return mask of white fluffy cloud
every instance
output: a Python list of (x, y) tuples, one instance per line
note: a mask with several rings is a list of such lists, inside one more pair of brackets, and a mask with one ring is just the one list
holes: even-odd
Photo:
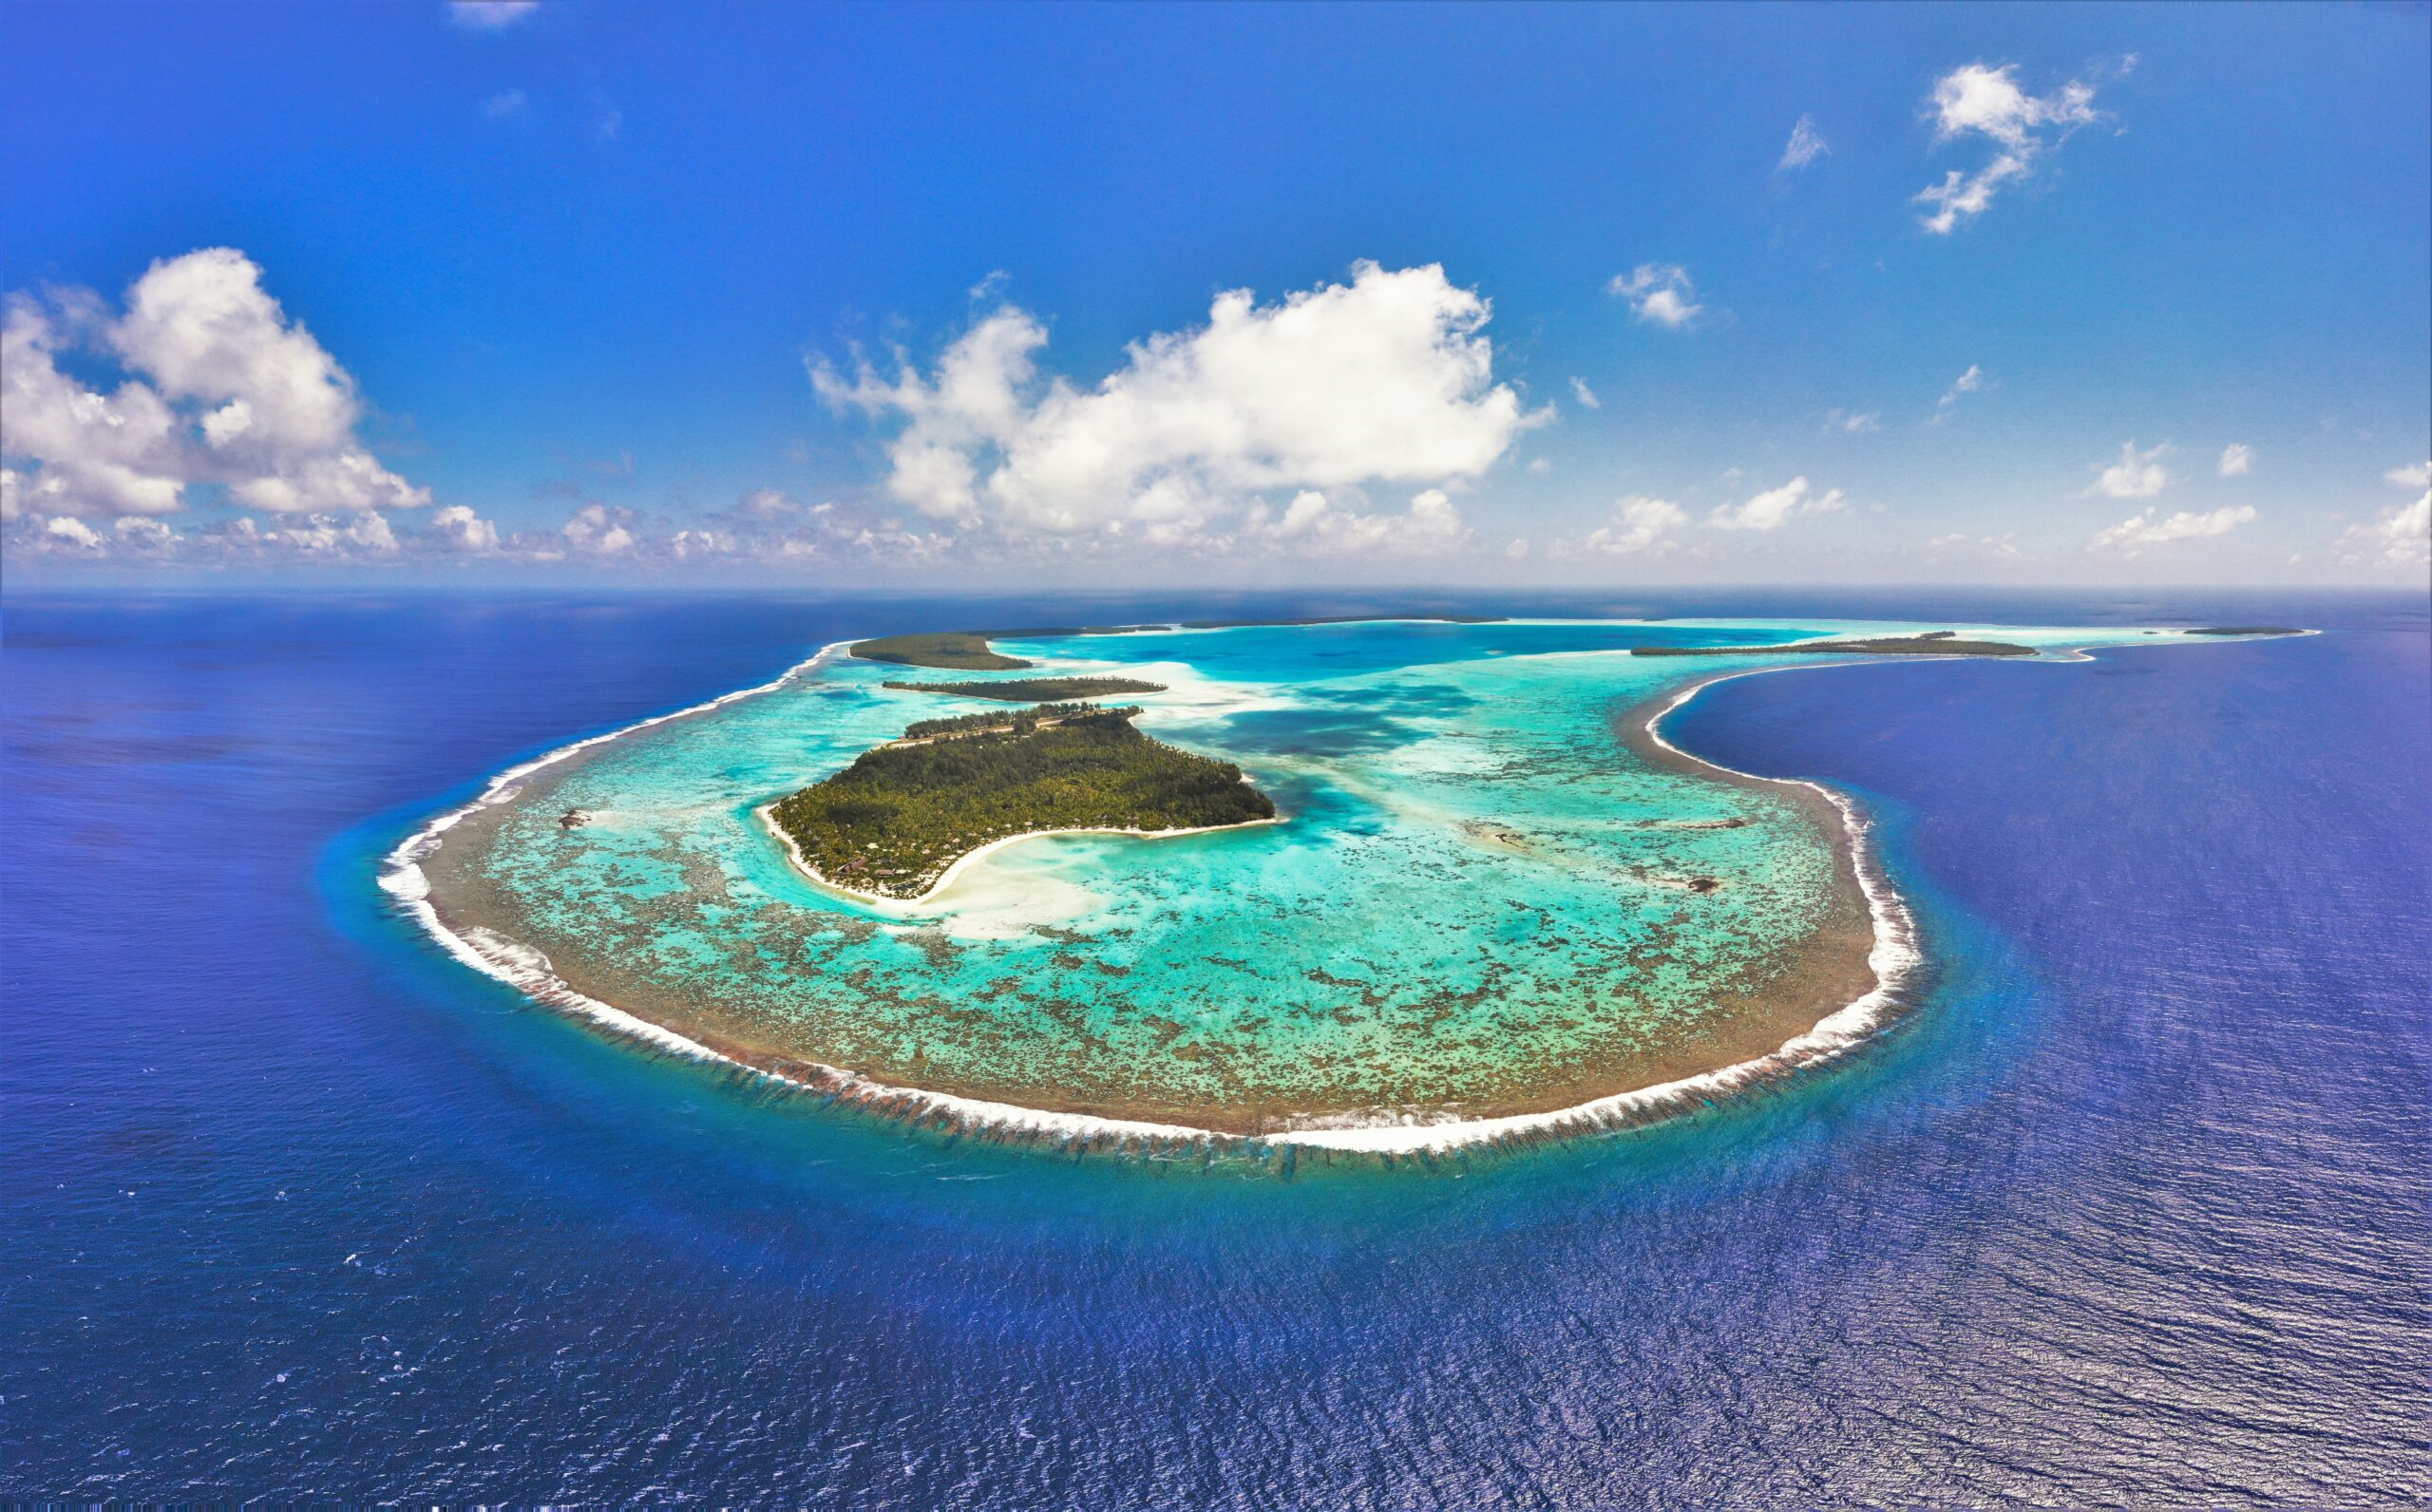
[(1929, 186), (1913, 198), (1931, 209), (1919, 221), (1931, 234), (1946, 235), (1985, 211), (2004, 185), (2027, 176), (2038, 157), (2077, 127), (2102, 119), (2093, 106), (2094, 87), (2074, 80), (2048, 96), (2030, 96), (2017, 86), (2014, 65), (1994, 68), (1971, 63), (1938, 80), (1928, 102), (1938, 144), (1979, 134), (1994, 143), (1994, 156), (1973, 175), (1951, 169), (1941, 183)]
[(1827, 412), (1825, 429), (1853, 435), (1872, 432), (1880, 429), (1880, 411), (1855, 412), (1836, 408)]
[(1008, 306), (984, 318), (950, 346), (928, 375), (902, 359), (891, 380), (864, 363), (849, 378), (826, 362), (812, 364), (812, 381), (828, 403), (903, 424), (889, 445), (888, 495), (931, 518), (992, 525), (1013, 536), (1073, 537), (1092, 532), (1167, 540), (1206, 531), (1262, 489), (1356, 487), (1367, 482), (1442, 482), (1483, 474), (1525, 429), (1549, 416), (1525, 412), (1516, 391), (1492, 380), (1488, 301), (1449, 282), (1438, 265), (1393, 271), (1363, 261), (1348, 284), (1326, 284), (1262, 307), (1247, 290), (1220, 293), (1205, 328), (1153, 335), (1130, 347), (1124, 366), (1092, 388), (1038, 377), (1035, 358), (1048, 332), (1030, 313)]
[(2421, 567), (2432, 561), (2432, 462), (2392, 469), (2384, 475), (2388, 482), (2403, 486), (2427, 489), (2410, 503), (2383, 509), (2372, 522), (2348, 526), (2335, 544), (2341, 556), (2350, 562), (2393, 567)]
[(2147, 548), (2189, 540), (2221, 537), (2259, 517), (2252, 506), (2233, 506), (2202, 513), (2181, 511), (2160, 520), (2153, 508), (2097, 533), (2088, 543), (2088, 550), (2116, 552), (2133, 558)]
[(1777, 171), (1786, 171), (1804, 167), (1830, 151), (1829, 145), (1815, 129), (1811, 116), (1802, 115), (1796, 123), (1777, 165)]
[(2087, 492), (2117, 499), (2141, 499), (2155, 497), (2169, 484), (2170, 475), (2158, 460), (2172, 449), (2167, 442), (2139, 452), (2133, 440), (2123, 444), (2119, 460), (2102, 469)]
[(13, 509), (72, 514), (143, 515), (168, 513), (183, 507), (183, 489), (194, 469), (191, 445), (180, 419), (151, 387), (130, 379), (109, 394), (89, 390), (56, 368), (55, 352), (67, 343), (58, 322), (28, 300), (11, 300), (0, 337), (0, 444), (9, 455), (40, 464), (12, 487)]
[[(98, 297), (79, 290), (54, 294), (48, 308), (25, 298), (12, 299), (0, 347), (0, 402), (6, 406), (5, 452), (38, 464), (21, 485), (24, 507), (84, 515), (159, 515), (181, 509), (193, 483), (221, 483), (239, 505), (282, 513), (356, 511), (426, 505), (430, 496), (384, 467), (355, 438), (363, 407), (352, 379), (260, 286), (260, 270), (239, 253), (220, 247), (156, 262), (129, 292), (124, 314), (113, 319)], [(92, 390), (59, 369), (57, 357), (81, 346), (113, 354), (129, 375), (109, 394)]]
[(2255, 455), (2252, 446), (2243, 444), (2232, 444), (2224, 448), (2218, 460), (2217, 470), (2219, 477), (2230, 477), (2246, 475), (2251, 471)]
[(500, 533), (494, 523), (478, 516), (470, 507), (461, 505), (440, 507), (430, 518), (428, 536), (433, 545), (442, 550), (469, 554), (488, 554), (498, 552), (501, 543)]
[(1446, 492), (1430, 488), (1415, 495), (1406, 514), (1368, 513), (1339, 507), (1319, 490), (1301, 490), (1279, 515), (1263, 502), (1252, 507), (1244, 519), (1243, 543), (1289, 555), (1442, 555), (1466, 547), (1471, 536)]
[(1601, 400), (1587, 384), (1582, 378), (1572, 377), (1569, 382), (1575, 397), (1582, 406), (1591, 410), (1600, 409), (1602, 406)]
[(1715, 528), (1738, 531), (1771, 531), (1797, 520), (1837, 512), (1846, 505), (1842, 491), (1834, 489), (1819, 495), (1812, 491), (1808, 478), (1801, 476), (1779, 487), (1760, 492), (1740, 502), (1718, 506), (1708, 515), (1708, 523)]
[(1696, 301), (1694, 284), (1684, 267), (1674, 264), (1644, 263), (1625, 274), (1617, 274), (1607, 285), (1609, 293), (1626, 298), (1638, 319), (1676, 330), (1686, 328), (1705, 308)]
[(391, 556), (402, 546), (390, 523), (378, 513), (365, 512), (349, 517), (330, 514), (314, 514), (264, 529), (250, 518), (238, 518), (221, 532), (225, 540), (241, 545), (307, 556), (332, 557)]
[(1583, 542), (1587, 549), (1613, 555), (1658, 555), (1673, 547), (1672, 534), (1686, 525), (1689, 517), (1677, 503), (1646, 496), (1626, 496), (1612, 504), (1607, 522), (1591, 532)]
[(629, 552), (635, 547), (637, 539), (630, 527), (632, 512), (593, 502), (582, 505), (561, 527), (561, 534), (572, 550), (589, 555), (608, 557)]
[(95, 552), (104, 549), (104, 541), (101, 536), (82, 520), (69, 517), (56, 517), (49, 520), (45, 526), (45, 535), (73, 549)]

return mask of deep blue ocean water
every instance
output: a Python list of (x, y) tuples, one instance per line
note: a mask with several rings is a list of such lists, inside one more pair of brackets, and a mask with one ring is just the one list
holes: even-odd
[(465, 971), (392, 914), (370, 882), (373, 860), (421, 818), (521, 757), (769, 677), (835, 637), (942, 626), (1346, 611), (1341, 595), (1028, 602), (433, 595), (216, 599), (125, 595), (10, 600), (0, 672), (0, 1497), (700, 1501), (916, 1508), (2416, 1504), (2432, 1493), (2432, 647), (2422, 595), (2201, 598), (1817, 595), (1440, 601), (1483, 612), (1809, 614), (2067, 623), (2289, 622), (2324, 628), (2308, 639), (2101, 652), (2094, 665), (1839, 665), (1733, 682), (1683, 709), (1674, 738), (1728, 765), (1834, 781), (1865, 798), (1939, 962), (1930, 1002), (1876, 1048), (1762, 1099), (1626, 1136), (1409, 1164), (1066, 1158), (877, 1124), (602, 1038)]

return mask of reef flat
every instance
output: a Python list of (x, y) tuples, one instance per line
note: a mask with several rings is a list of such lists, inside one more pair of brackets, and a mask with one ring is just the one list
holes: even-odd
[[(1651, 1116), (1860, 1044), (1897, 1013), (1913, 955), (1893, 888), (1868, 855), (1855, 808), (1815, 785), (1724, 771), (1664, 744), (1661, 717), (1708, 681), (1824, 660), (1816, 644), (2000, 643), (2037, 662), (2100, 644), (2184, 644), (2182, 632), (1747, 621), (1434, 621), (1132, 631), (1118, 638), (968, 636), (956, 646), (1058, 678), (1121, 677), (1161, 688), (1099, 734), (1186, 758), (1199, 776), (1239, 770), (1212, 827), (1113, 803), (1068, 817), (1187, 828), (1175, 836), (991, 833), (954, 799), (983, 785), (915, 769), (960, 747), (1080, 734), (1046, 720), (1021, 738), (1002, 702), (887, 686), (885, 667), (836, 647), (773, 684), (544, 758), (401, 847), (388, 879), (460, 953), (540, 997), (867, 1102), (1042, 1130), (1149, 1129), (1389, 1148)], [(936, 852), (904, 851), (887, 888), (820, 886), (788, 853), (770, 808), (895, 751), (948, 839)], [(878, 834), (834, 807), (830, 879)], [(896, 746), (906, 727), (932, 713), (980, 737)], [(1704, 651), (1698, 660), (1631, 654), (1653, 647)], [(1264, 794), (1279, 822), (1240, 822)]]

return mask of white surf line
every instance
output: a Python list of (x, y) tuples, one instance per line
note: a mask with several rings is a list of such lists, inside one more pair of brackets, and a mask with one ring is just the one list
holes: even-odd
[[(639, 731), (774, 690), (799, 675), (836, 660), (854, 642), (841, 641), (829, 644), (768, 683), (732, 692), (671, 713), (654, 716), (607, 733), (568, 744), (498, 774), (472, 802), (437, 816), (404, 840), (384, 858), (378, 885), (404, 901), (418, 902), (428, 896), (428, 882), (417, 863), (436, 849), (444, 833), (472, 814), (507, 801), (521, 792), (523, 778), (586, 749)], [(454, 951), (461, 942), (437, 922), (434, 913), (426, 925)]]
[(1498, 1141), (1631, 1125), (1692, 1110), (1709, 1098), (1837, 1057), (1872, 1037), (1888, 1020), (1894, 996), (1921, 965), (1911, 916), (1882, 876), (1855, 805), (1821, 784), (1739, 772), (1689, 754), (1663, 739), (1657, 726), (1704, 688), (1738, 676), (1800, 670), (1797, 666), (1754, 669), (1693, 683), (1647, 718), (1648, 738), (1683, 759), (1753, 781), (1811, 787), (1835, 805), (1849, 834), (1853, 865), (1875, 929), (1869, 958), (1877, 987), (1765, 1056), (1696, 1075), (1547, 1112), (1478, 1119), (1412, 1113), (1339, 1115), (1260, 1135), (1242, 1135), (1190, 1125), (1060, 1112), (879, 1082), (849, 1070), (816, 1064), (809, 1077), (789, 1076), (732, 1057), (667, 1028), (583, 993), (557, 975), (543, 952), (487, 929), (450, 930), (428, 901), (428, 883), (418, 863), (463, 817), (515, 797), (524, 776), (594, 746), (780, 688), (796, 676), (841, 658), (854, 642), (840, 640), (767, 683), (559, 748), (501, 774), (470, 803), (434, 819), (392, 850), (378, 882), (455, 958), (538, 1001), (673, 1054), (732, 1067), (783, 1085), (826, 1094), (889, 1114), (946, 1119), (973, 1129), (1058, 1140), (1209, 1143), (1226, 1146), (1294, 1146), (1384, 1154), (1444, 1150)]

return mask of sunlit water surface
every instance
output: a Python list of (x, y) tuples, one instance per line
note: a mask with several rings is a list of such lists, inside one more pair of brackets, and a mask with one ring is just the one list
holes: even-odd
[[(1366, 1160), (1069, 1159), (902, 1128), (598, 1036), (444, 957), (369, 883), (380, 855), (516, 760), (771, 677), (842, 635), (1072, 617), (1069, 605), (460, 598), (11, 600), (5, 614), (5, 828), (0, 830), (0, 1178), (10, 1237), (0, 1289), (0, 1495), (556, 1501), (650, 1497), (871, 1506), (2377, 1505), (2425, 1496), (2427, 900), (2427, 639), (2419, 602), (1847, 599), (1440, 604), (1470, 611), (2100, 624), (2289, 622), (2325, 629), (2307, 640), (2105, 650), (2090, 664), (1839, 666), (1730, 683), (1680, 712), (1675, 739), (1733, 767), (1831, 781), (1867, 803), (1937, 963), (1928, 1003), (1877, 1047), (1755, 1101), (1630, 1134), (1385, 1168)], [(1340, 613), (1360, 605), (1312, 598), (1092, 603), (1090, 619)]]

